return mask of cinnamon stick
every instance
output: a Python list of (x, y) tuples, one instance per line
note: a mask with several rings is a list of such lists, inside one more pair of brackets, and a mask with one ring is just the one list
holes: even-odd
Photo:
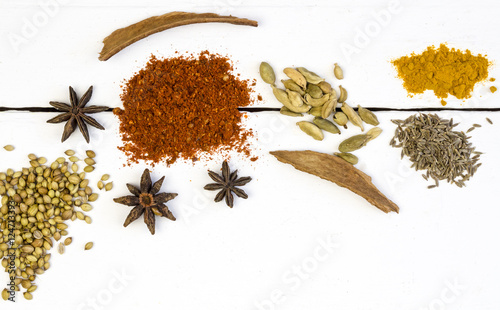
[(99, 60), (105, 61), (126, 47), (148, 36), (168, 29), (185, 25), (200, 23), (228, 23), (238, 25), (244, 25), (257, 27), (258, 23), (252, 20), (230, 16), (223, 16), (212, 13), (199, 13), (177, 12), (172, 12), (159, 16), (151, 17), (127, 27), (116, 30), (103, 40), (104, 45), (100, 53)]
[(312, 151), (274, 151), (269, 153), (273, 155), (279, 160), (284, 163), (290, 164), (300, 171), (306, 172), (335, 183), (340, 186), (348, 189), (364, 198), (369, 202), (381, 210), (386, 213), (393, 211), (399, 213), (399, 207), (380, 192), (371, 181), (371, 177), (356, 168), (351, 164), (336, 156)]

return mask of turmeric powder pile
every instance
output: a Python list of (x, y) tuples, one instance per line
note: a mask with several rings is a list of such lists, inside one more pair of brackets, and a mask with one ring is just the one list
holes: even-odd
[[(476, 56), (472, 55), (468, 49), (464, 52), (457, 49), (449, 49), (444, 43), (437, 49), (433, 46), (428, 47), (422, 54), (417, 55), (413, 53), (409, 56), (405, 56), (392, 61), (393, 65), (397, 68), (399, 78), (403, 79), (403, 85), (410, 95), (422, 93), (426, 90), (432, 90), (438, 98), (447, 98), (449, 93), (459, 99), (465, 99), (470, 97), (476, 83), (485, 80), (488, 76), (488, 68), (490, 63), (485, 57), (480, 54)], [(442, 105), (447, 103), (442, 99)]]

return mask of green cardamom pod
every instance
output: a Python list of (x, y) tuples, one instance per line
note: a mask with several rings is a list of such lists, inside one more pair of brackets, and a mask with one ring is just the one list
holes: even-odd
[(298, 107), (294, 106), (291, 102), (286, 91), (278, 88), (273, 85), (271, 85), (272, 89), (273, 89), (273, 93), (279, 102), (280, 102), (291, 111), (297, 113), (303, 113), (309, 111), (310, 107), (309, 105), (303, 104), (302, 106)]
[(364, 132), (364, 128), (363, 123), (360, 117), (353, 108), (348, 105), (348, 104), (344, 102), (342, 105), (341, 109), (345, 114), (351, 122), (354, 125), (362, 129), (360, 130)]
[(320, 106), (318, 107), (313, 107), (307, 112), (310, 114), (316, 117), (321, 117), (322, 113), (322, 107)]
[(340, 92), (340, 93), (338, 101), (340, 103), (344, 103), (347, 99), (347, 92), (345, 88), (344, 89), (341, 85), (339, 86)]
[(295, 117), (299, 117), (304, 115), (302, 113), (298, 113), (290, 111), (286, 106), (284, 106), (280, 109), (280, 113), (283, 115)]
[(374, 127), (372, 128), (366, 132), (366, 135), (369, 136), (369, 140), (367, 141), (370, 141), (376, 138), (382, 133), (382, 129), (381, 129), (378, 127)]
[(305, 89), (307, 85), (307, 83), (306, 79), (300, 72), (293, 68), (288, 67), (283, 70), (283, 72), (299, 86), (303, 89)]
[(333, 154), (354, 165), (358, 163), (358, 157), (350, 153), (344, 152), (340, 153), (336, 152)]
[(272, 85), (273, 93), (278, 101), (285, 105), (285, 106), (290, 105), (291, 105), (291, 103), (285, 90), (280, 89)]
[(337, 102), (335, 97), (330, 96), (329, 100), (322, 106), (322, 112), (321, 117), (325, 119), (329, 117), (336, 108)]
[(319, 127), (314, 124), (310, 122), (304, 121), (299, 121), (301, 122), (297, 122), (297, 124), (301, 130), (315, 139), (320, 141), (323, 140), (324, 136), (322, 131)]
[(298, 92), (299, 94), (303, 96), (305, 95), (305, 91), (291, 79), (286, 79), (288, 80), (281, 80), (285, 87), (287, 89)]
[(339, 111), (340, 112), (336, 112), (333, 118), (334, 122), (338, 124), (340, 126), (346, 126), (347, 122), (348, 122), (348, 118), (347, 117), (344, 113)]
[(304, 97), (307, 104), (313, 107), (317, 107), (322, 106), (329, 100), (330, 96), (329, 94), (326, 94), (321, 97), (322, 98), (316, 99), (312, 98), (312, 96), (306, 93), (306, 94)]
[(304, 100), (302, 96), (297, 92), (287, 89), (286, 91), (288, 95), (288, 97), (293, 106), (299, 107), (303, 105), (304, 104)]
[(319, 127), (319, 128), (324, 130), (333, 134), (340, 134), (340, 131), (336, 125), (330, 121), (322, 118), (320, 117), (315, 117), (313, 121), (313, 123)]
[(274, 84), (276, 79), (274, 71), (272, 67), (266, 62), (261, 62), (259, 69), (260, 75), (262, 79), (265, 83), (272, 84), (270, 85)]
[(309, 83), (307, 86), (306, 93), (310, 94), (312, 98), (318, 99), (322, 97), (323, 95), (323, 91), (316, 85)]
[(332, 86), (327, 82), (325, 81), (323, 81), (317, 84), (317, 85), (323, 92), (324, 93), (331, 93), (333, 90)]
[(310, 71), (303, 67), (296, 68), (305, 78), (307, 82), (313, 84), (317, 84), (325, 80), (326, 79), (322, 78), (315, 73)]
[(339, 148), (338, 148), (340, 152), (351, 152), (357, 150), (366, 145), (370, 137), (365, 134), (359, 134), (348, 138), (340, 143)]
[(343, 73), (343, 71), (340, 66), (339, 67), (337, 63), (335, 63), (334, 66), (334, 74), (336, 78), (340, 80), (344, 78)]
[(369, 110), (358, 105), (358, 113), (361, 118), (365, 123), (375, 126), (379, 125), (379, 122), (375, 114)]

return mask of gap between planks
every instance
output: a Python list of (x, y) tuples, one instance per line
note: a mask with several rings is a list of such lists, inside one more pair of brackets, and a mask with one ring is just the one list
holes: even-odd
[[(397, 108), (375, 107), (367, 107), (369, 110), (377, 112), (382, 112), (386, 111), (391, 112), (431, 112), (450, 111), (473, 112), (500, 112), (500, 108), (445, 108), (447, 107), (439, 108), (441, 107), (433, 108)], [(55, 113), (59, 112), (55, 108), (49, 107), (0, 107), (0, 112), (19, 111), (23, 112), (44, 113)], [(241, 112), (250, 112), (254, 113), (259, 112), (279, 112), (281, 108), (257, 107), (246, 107), (237, 109)], [(112, 112), (114, 108), (111, 107), (103, 112)], [(353, 107), (354, 110), (357, 110), (357, 107)]]

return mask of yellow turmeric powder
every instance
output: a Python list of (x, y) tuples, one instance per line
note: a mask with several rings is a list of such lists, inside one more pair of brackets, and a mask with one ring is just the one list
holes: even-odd
[[(447, 98), (449, 93), (459, 99), (471, 98), (470, 97), (476, 83), (485, 80), (488, 76), (488, 68), (490, 63), (483, 55), (473, 56), (469, 50), (463, 52), (454, 48), (450, 49), (442, 43), (438, 49), (433, 46), (428, 47), (422, 54), (417, 55), (413, 53), (409, 56), (405, 56), (392, 61), (393, 65), (398, 69), (398, 77), (403, 80), (403, 85), (410, 95), (422, 93), (426, 90), (433, 90), (435, 95), (439, 98)], [(442, 99), (441, 104), (446, 104)]]

